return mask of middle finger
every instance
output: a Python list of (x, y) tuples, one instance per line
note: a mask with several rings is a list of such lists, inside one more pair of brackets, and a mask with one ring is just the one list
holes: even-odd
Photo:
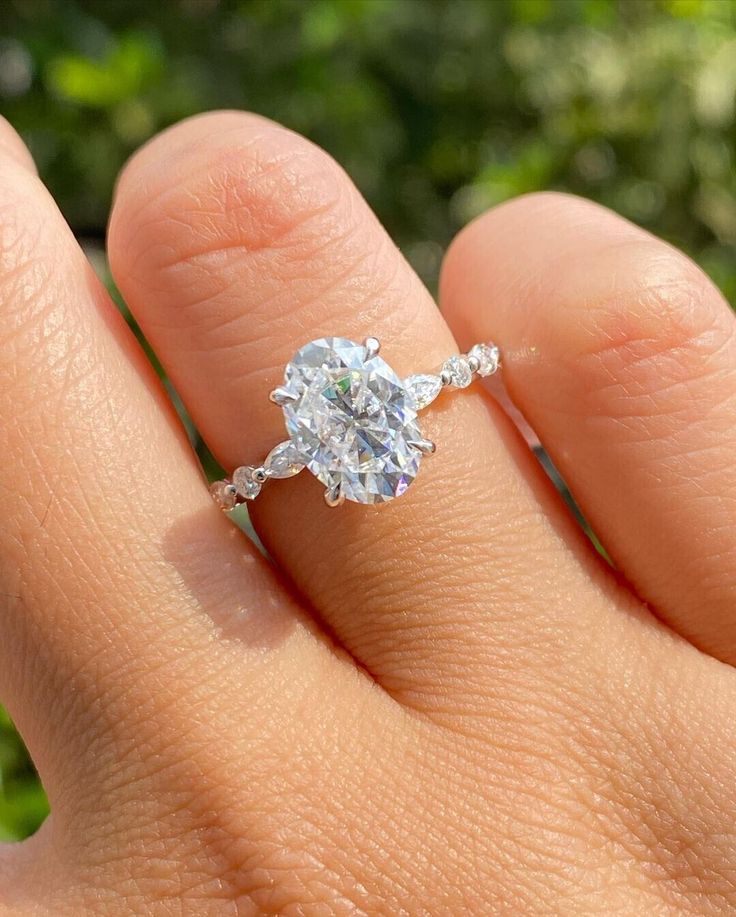
[[(284, 435), (281, 411), (268, 402), (268, 392), (280, 383), (284, 364), (308, 340), (336, 335), (359, 341), (371, 334), (383, 340), (382, 354), (400, 375), (433, 369), (458, 348), (430, 297), (341, 170), (329, 157), (296, 135), (253, 115), (222, 113), (196, 118), (168, 131), (143, 150), (126, 169), (119, 186), (110, 228), (110, 256), (117, 282), (216, 456), (226, 468), (257, 463)], [(476, 390), (443, 394), (423, 420), (424, 434), (438, 444), (437, 455), (423, 460), (420, 477), (402, 499), (377, 507), (347, 503), (335, 510), (324, 506), (323, 491), (308, 474), (268, 485), (253, 507), (253, 519), (265, 544), (347, 649), (393, 692), (459, 679), (465, 685), (487, 667), (489, 647), (499, 652), (518, 643), (556, 657), (586, 614), (600, 623), (599, 603), (591, 600), (580, 607), (580, 589), (589, 588), (590, 557), (528, 451), (494, 403)]]

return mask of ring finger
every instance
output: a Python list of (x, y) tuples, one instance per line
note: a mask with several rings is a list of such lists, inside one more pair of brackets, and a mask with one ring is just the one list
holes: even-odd
[[(257, 462), (283, 435), (282, 413), (267, 400), (295, 349), (313, 338), (336, 335), (358, 340), (373, 334), (384, 341), (382, 354), (401, 376), (433, 368), (457, 349), (452, 336), (429, 296), (342, 171), (325, 154), (294, 134), (255, 116), (225, 112), (193, 119), (166, 132), (136, 156), (121, 178), (110, 227), (110, 257), (117, 282), (215, 454), (225, 467)], [(380, 507), (345, 504), (338, 510), (328, 509), (310, 475), (268, 486), (253, 507), (253, 519), (264, 542), (339, 639), (386, 686), (397, 692), (456, 679), (465, 684), (487, 668), (489, 646), (499, 650), (519, 642), (540, 644), (540, 616), (558, 654), (557, 640), (569, 645), (569, 628), (587, 614), (601, 622), (595, 601), (582, 610), (565, 598), (570, 580), (588, 583), (586, 548), (570, 526), (530, 455), (495, 404), (477, 391), (444, 395), (427, 416), (425, 435), (438, 443), (437, 455), (424, 461), (419, 479), (403, 498)], [(550, 581), (566, 581), (562, 596), (551, 596)]]

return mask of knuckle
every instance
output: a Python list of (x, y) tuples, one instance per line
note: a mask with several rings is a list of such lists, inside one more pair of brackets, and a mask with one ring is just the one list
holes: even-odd
[(183, 181), (165, 182), (153, 197), (140, 199), (132, 216), (129, 232), (136, 251), (157, 271), (214, 265), (226, 272), (229, 264), (275, 252), (298, 275), (299, 263), (315, 254), (341, 234), (343, 220), (349, 206), (349, 182), (340, 168), (328, 155), (304, 139), (266, 123), (234, 129), (203, 155), (201, 148), (193, 150), (180, 165)]
[[(637, 402), (667, 390), (689, 385), (719, 369), (722, 361), (712, 359), (734, 340), (732, 319), (721, 296), (705, 275), (688, 259), (658, 242), (644, 242), (631, 239), (602, 255), (607, 262), (601, 285), (573, 306), (542, 313), (543, 333), (550, 343), (550, 350), (561, 363), (574, 383), (592, 399), (605, 398), (607, 411), (611, 411), (611, 398), (619, 403), (624, 414), (629, 410), (631, 398)], [(566, 298), (563, 284), (560, 303)]]

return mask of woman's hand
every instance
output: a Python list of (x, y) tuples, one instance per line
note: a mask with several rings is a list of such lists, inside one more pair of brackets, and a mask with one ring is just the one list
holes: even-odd
[(213, 505), (186, 436), (141, 349), (96, 279), (11, 128), (0, 128), (0, 567), (3, 582), (0, 692), (28, 743), (51, 799), (53, 815), (34, 839), (0, 853), (0, 912), (10, 915), (151, 914), (717, 914), (736, 909), (736, 581), (736, 346), (733, 315), (715, 288), (685, 256), (596, 205), (559, 195), (528, 196), (490, 211), (460, 235), (448, 255), (441, 281), (442, 316), (339, 166), (305, 140), (253, 114), (221, 113), (196, 117), (164, 133), (138, 153), (120, 178), (112, 213), (108, 250), (116, 282), (193, 418), (224, 467), (256, 461), (283, 436), (282, 415), (266, 398), (287, 359), (305, 342), (322, 335), (379, 336), (387, 359), (402, 374), (429, 368), (461, 346), (492, 337), (503, 348), (507, 389), (540, 436), (623, 576), (619, 580), (591, 548), (504, 413), (479, 386), (436, 403), (422, 423), (439, 448), (405, 497), (381, 507), (323, 505), (322, 489), (308, 474), (266, 489), (252, 508), (254, 524), (275, 563), (271, 566)]

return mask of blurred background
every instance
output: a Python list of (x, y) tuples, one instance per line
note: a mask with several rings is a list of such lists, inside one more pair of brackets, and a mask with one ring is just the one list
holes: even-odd
[[(514, 195), (538, 189), (563, 189), (598, 200), (688, 251), (736, 303), (736, 0), (158, 0), (0, 0), (0, 112), (16, 126), (33, 152), (41, 174), (100, 273), (107, 278), (104, 251), (105, 224), (116, 174), (129, 154), (156, 131), (191, 113), (218, 107), (248, 108), (280, 121), (316, 141), (341, 161), (421, 276), (434, 288), (443, 251), (458, 229), (483, 210)], [(21, 838), (34, 830), (46, 813), (45, 797), (13, 725), (0, 708), (0, 840)]]

